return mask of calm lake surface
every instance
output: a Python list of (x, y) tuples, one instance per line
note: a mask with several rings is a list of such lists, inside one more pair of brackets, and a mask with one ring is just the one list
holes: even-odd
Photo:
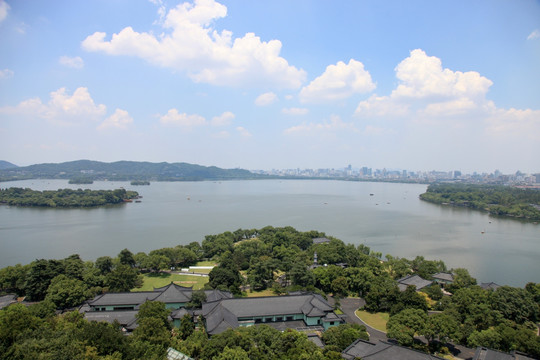
[(502, 285), (522, 286), (528, 282), (540, 282), (540, 225), (513, 220), (491, 217), (486, 214), (465, 209), (440, 206), (420, 201), (417, 196), (425, 191), (427, 185), (311, 180), (272, 180), (205, 182), (154, 182), (149, 186), (132, 186), (127, 182), (96, 182), (90, 185), (71, 185), (65, 180), (28, 180), (24, 181), (0, 183), (0, 187), (26, 187), (38, 190), (67, 188), (112, 189), (122, 187), (139, 192), (143, 197), (142, 202), (95, 209), (46, 209), (0, 206), (0, 267), (21, 263), (25, 264), (39, 258), (58, 259), (77, 253), (86, 261), (105, 255), (114, 256), (126, 247), (134, 253), (203, 240), (205, 235), (233, 231), (239, 228), (261, 228), (268, 225), (277, 227), (289, 225), (301, 231), (318, 230), (349, 243), (368, 245), (372, 250), (400, 257), (413, 258), (418, 254), (428, 259), (443, 260), (449, 268), (466, 267), (479, 282), (495, 282)]

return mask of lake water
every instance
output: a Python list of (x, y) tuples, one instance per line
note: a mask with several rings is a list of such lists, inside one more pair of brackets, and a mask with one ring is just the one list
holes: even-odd
[(495, 282), (502, 285), (522, 286), (528, 282), (540, 282), (540, 225), (513, 220), (491, 217), (486, 214), (465, 209), (440, 206), (420, 201), (417, 196), (425, 191), (427, 185), (313, 180), (272, 180), (205, 182), (154, 182), (149, 186), (132, 186), (127, 182), (96, 182), (91, 185), (69, 185), (66, 180), (28, 180), (15, 182), (0, 183), (0, 187), (27, 187), (38, 190), (68, 188), (113, 189), (121, 187), (138, 191), (143, 197), (142, 202), (95, 209), (47, 209), (0, 206), (0, 267), (21, 263), (25, 264), (39, 258), (63, 258), (76, 253), (88, 261), (104, 255), (114, 256), (126, 247), (134, 253), (203, 240), (205, 235), (216, 234), (241, 228), (261, 228), (268, 225), (277, 227), (289, 225), (301, 231), (317, 230), (340, 239), (347, 243), (364, 244), (377, 251), (395, 256), (410, 258), (421, 255), (428, 259), (443, 260), (449, 268), (465, 267), (481, 282)]

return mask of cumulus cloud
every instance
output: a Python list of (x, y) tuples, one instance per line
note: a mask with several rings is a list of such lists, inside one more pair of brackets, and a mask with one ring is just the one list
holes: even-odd
[(240, 126), (236, 128), (237, 132), (243, 137), (251, 137), (252, 135), (248, 130), (243, 127), (240, 127)]
[(0, 70), (0, 79), (5, 79), (13, 77), (14, 73), (12, 70), (8, 69), (2, 69), (4, 70)]
[(67, 67), (78, 69), (80, 69), (84, 67), (84, 62), (82, 58), (77, 56), (78, 57), (74, 57), (62, 56), (59, 59), (59, 63)]
[(314, 122), (307, 123), (305, 122), (299, 125), (295, 126), (289, 128), (284, 130), (284, 134), (289, 135), (311, 135), (315, 133), (328, 133), (345, 130), (350, 131), (357, 131), (353, 123), (347, 123), (342, 121), (340, 117), (336, 115), (331, 115), (330, 120), (322, 123), (312, 123)]
[(133, 119), (127, 111), (120, 109), (116, 109), (115, 113), (104, 120), (98, 127), (99, 130), (114, 129), (118, 129), (123, 130), (127, 129), (129, 125), (133, 124)]
[(274, 103), (278, 100), (278, 98), (276, 94), (272, 92), (268, 92), (258, 96), (255, 101), (256, 106), (266, 106), (270, 105)]
[(164, 32), (158, 36), (150, 32), (138, 32), (128, 26), (112, 36), (110, 40), (106, 40), (107, 34), (103, 32), (96, 32), (85, 39), (81, 46), (88, 51), (102, 52), (111, 55), (123, 55), (139, 57), (155, 65), (185, 72), (193, 81), (225, 86), (260, 86), (269, 85), (285, 88), (299, 88), (306, 77), (305, 71), (290, 65), (280, 54), (282, 44), (279, 40), (263, 41), (253, 33), (248, 33), (241, 37), (233, 39), (232, 32), (227, 30), (216, 31), (213, 23), (227, 15), (227, 7), (213, 0), (195, 0), (194, 3), (183, 3), (172, 9), (166, 15), (162, 25)]
[(206, 125), (206, 119), (200, 115), (194, 114), (179, 113), (178, 110), (173, 108), (168, 111), (167, 114), (160, 117), (160, 121), (162, 125), (171, 126), (177, 126), (185, 128), (191, 128), (197, 126)]
[(6, 18), (8, 14), (10, 7), (4, 0), (0, 0), (0, 23), (4, 21)]
[(380, 96), (372, 95), (369, 99), (360, 102), (357, 108), (355, 113), (364, 116), (373, 117), (373, 116), (377, 117), (392, 116), (392, 117), (404, 115), (408, 113), (409, 105), (395, 101), (388, 96)]
[(64, 87), (50, 93), (50, 99), (47, 104), (43, 103), (40, 98), (34, 98), (22, 101), (15, 107), (6, 107), (1, 109), (1, 112), (16, 114), (23, 116), (36, 117), (46, 119), (53, 123), (65, 125), (80, 123), (87, 120), (96, 121), (106, 114), (106, 106), (102, 104), (96, 105), (89, 93), (87, 88), (83, 87), (78, 87), (71, 96)]
[(49, 101), (45, 103), (38, 97), (25, 100), (14, 106), (9, 106), (0, 108), (0, 114), (13, 115), (19, 117), (33, 119), (37, 118), (46, 120), (51, 124), (62, 126), (67, 126), (82, 125), (86, 123), (95, 124), (102, 121), (96, 128), (100, 130), (113, 128), (116, 129), (125, 129), (134, 121), (126, 110), (116, 109), (112, 115), (106, 118), (107, 109), (104, 104), (96, 104), (90, 94), (86, 87), (78, 87), (71, 95), (66, 88), (61, 88), (50, 93)]
[[(507, 158), (519, 152), (521, 158), (531, 157), (540, 152), (540, 110), (526, 109), (501, 109), (492, 101), (487, 99), (487, 94), (493, 82), (474, 71), (462, 72), (443, 68), (440, 58), (427, 55), (424, 51), (416, 49), (395, 68), (398, 85), (389, 95), (381, 96), (374, 95), (359, 103), (355, 113), (366, 125), (364, 135), (386, 133), (387, 129), (400, 129), (403, 133), (400, 139), (407, 139), (410, 144), (422, 144), (431, 146), (424, 141), (431, 138), (431, 144), (438, 144), (430, 149), (424, 146), (421, 151), (439, 151), (445, 142), (448, 146), (470, 142), (476, 145), (474, 154), (464, 151), (465, 147), (458, 147), (457, 152), (461, 151), (463, 157), (474, 156), (478, 162), (484, 156), (499, 158)], [(380, 125), (374, 126), (368, 123), (372, 120), (378, 120)]]
[(235, 116), (232, 112), (228, 111), (226, 111), (220, 115), (212, 118), (211, 123), (214, 126), (226, 126), (231, 124), (233, 119), (235, 118)]
[(533, 110), (529, 109), (523, 110), (511, 108), (512, 109), (496, 109), (492, 103), (490, 103), (491, 107), (490, 115), (486, 118), (487, 129), (489, 133), (504, 139), (513, 138), (525, 140), (533, 140), (536, 144), (540, 144), (540, 110)]
[(298, 108), (292, 107), (294, 108), (284, 108), (282, 109), (282, 113), (288, 115), (305, 115), (310, 111), (306, 108)]
[(318, 77), (300, 91), (299, 98), (303, 102), (334, 101), (344, 99), (358, 93), (366, 93), (375, 89), (375, 86), (368, 71), (364, 69), (364, 65), (361, 62), (351, 59), (348, 64), (340, 61), (335, 65), (329, 65), (321, 76)]
[(360, 102), (356, 110), (356, 114), (362, 116), (403, 116), (413, 112), (431, 116), (464, 114), (482, 105), (485, 101), (485, 97), (493, 81), (482, 76), (477, 72), (473, 71), (465, 72), (443, 69), (441, 60), (433, 56), (428, 56), (423, 50), (417, 49), (410, 52), (410, 56), (403, 60), (395, 69), (398, 85), (389, 96), (372, 96), (367, 100)]
[(536, 29), (530, 33), (527, 38), (527, 40), (533, 40), (539, 38), (540, 38), (540, 30)]
[(492, 83), (489, 79), (481, 76), (478, 72), (470, 71), (465, 73), (458, 71), (455, 72), (449, 69), (443, 69), (441, 60), (434, 56), (428, 56), (423, 50), (418, 49), (411, 51), (409, 57), (404, 60), (395, 68), (396, 76), (400, 82), (397, 88), (393, 91), (392, 96), (395, 97), (442, 100), (460, 98), (464, 97), (474, 99), (482, 98), (487, 92)]

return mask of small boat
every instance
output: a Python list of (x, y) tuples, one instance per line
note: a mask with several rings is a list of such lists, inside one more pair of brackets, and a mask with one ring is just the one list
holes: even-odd
[(372, 193), (370, 193), (370, 196), (374, 196), (374, 194)]

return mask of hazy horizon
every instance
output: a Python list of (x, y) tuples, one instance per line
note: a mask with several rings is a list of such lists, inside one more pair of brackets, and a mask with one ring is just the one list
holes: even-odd
[(334, 3), (312, 0), (293, 1), (183, 0), (159, 0), (71, 2), (58, 1), (34, 2), (0, 1), (0, 157), (19, 166), (89, 159), (106, 162), (120, 161), (181, 162), (226, 168), (263, 169), (360, 167), (473, 172), (531, 173), (540, 172), (540, 3), (532, 1), (420, 1), (412, 2), (372, 0)]

